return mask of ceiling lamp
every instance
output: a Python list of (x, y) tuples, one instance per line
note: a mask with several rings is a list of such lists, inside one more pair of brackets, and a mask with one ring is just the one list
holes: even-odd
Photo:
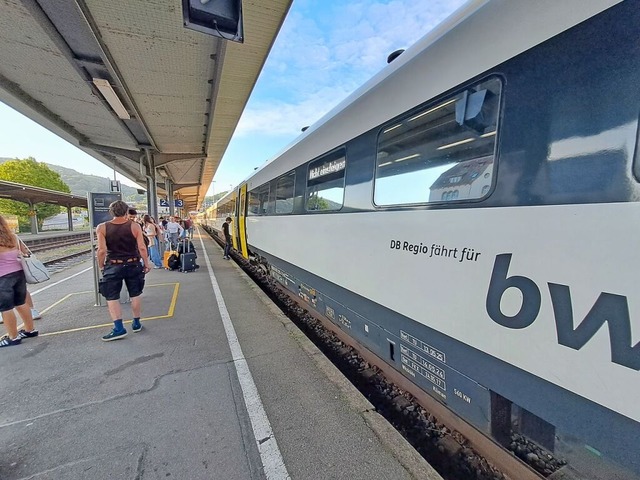
[(93, 83), (116, 114), (121, 119), (132, 119), (122, 102), (119, 98), (108, 80), (93, 78)]

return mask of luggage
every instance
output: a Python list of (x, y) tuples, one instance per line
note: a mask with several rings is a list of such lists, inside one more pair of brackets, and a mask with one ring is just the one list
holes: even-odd
[(194, 246), (192, 242), (187, 238), (184, 238), (179, 244), (177, 250), (180, 255), (184, 253), (196, 253), (195, 247)]
[(177, 260), (178, 256), (178, 252), (174, 250), (166, 250), (163, 255), (163, 259), (162, 264), (163, 268), (168, 269), (170, 269), (169, 262), (169, 257), (174, 256)]
[(171, 270), (178, 270), (180, 267), (180, 260), (179, 256), (174, 253), (170, 255), (167, 261), (168, 267)]
[(186, 273), (192, 271), (194, 271), (199, 267), (196, 263), (196, 254), (192, 252), (190, 253), (184, 253), (180, 255), (180, 271)]

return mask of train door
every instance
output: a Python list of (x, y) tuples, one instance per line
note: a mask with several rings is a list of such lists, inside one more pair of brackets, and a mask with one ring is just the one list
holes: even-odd
[(238, 235), (239, 245), (234, 247), (241, 253), (243, 257), (248, 259), (248, 253), (246, 231), (247, 186), (245, 182), (239, 189), (239, 198), (237, 211), (236, 211)]
[(234, 190), (232, 197), (232, 209), (229, 213), (233, 220), (230, 226), (231, 231), (232, 235), (232, 246), (234, 250), (239, 251), (239, 228), (238, 221), (239, 203), (239, 199), (238, 192)]

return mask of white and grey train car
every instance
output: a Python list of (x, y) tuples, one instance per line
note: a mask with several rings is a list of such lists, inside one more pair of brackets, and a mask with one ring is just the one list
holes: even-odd
[[(208, 226), (207, 227), (212, 231), (218, 235), (222, 235), (222, 225), (227, 217), (236, 218), (237, 191), (231, 190), (203, 212), (201, 212), (197, 215), (196, 220), (199, 224)], [(232, 228), (229, 233), (231, 233), (237, 248), (237, 236)]]
[(623, 470), (622, 478), (640, 476), (640, 162), (638, 156), (638, 120), (640, 112), (640, 2), (636, 0), (500, 0), (471, 2), (405, 52), (238, 187), (235, 232), (240, 252), (265, 264), (273, 276), (318, 314), (324, 316), (420, 387), (489, 435), (507, 403), (520, 431), (551, 449)]

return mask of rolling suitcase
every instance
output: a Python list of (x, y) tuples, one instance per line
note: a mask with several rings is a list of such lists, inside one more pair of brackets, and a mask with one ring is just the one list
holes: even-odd
[(184, 254), (185, 253), (197, 253), (193, 244), (188, 238), (184, 238), (179, 244), (177, 250), (180, 255)]
[(198, 267), (196, 263), (196, 253), (184, 253), (180, 255), (180, 271), (186, 273), (191, 271), (195, 271)]

